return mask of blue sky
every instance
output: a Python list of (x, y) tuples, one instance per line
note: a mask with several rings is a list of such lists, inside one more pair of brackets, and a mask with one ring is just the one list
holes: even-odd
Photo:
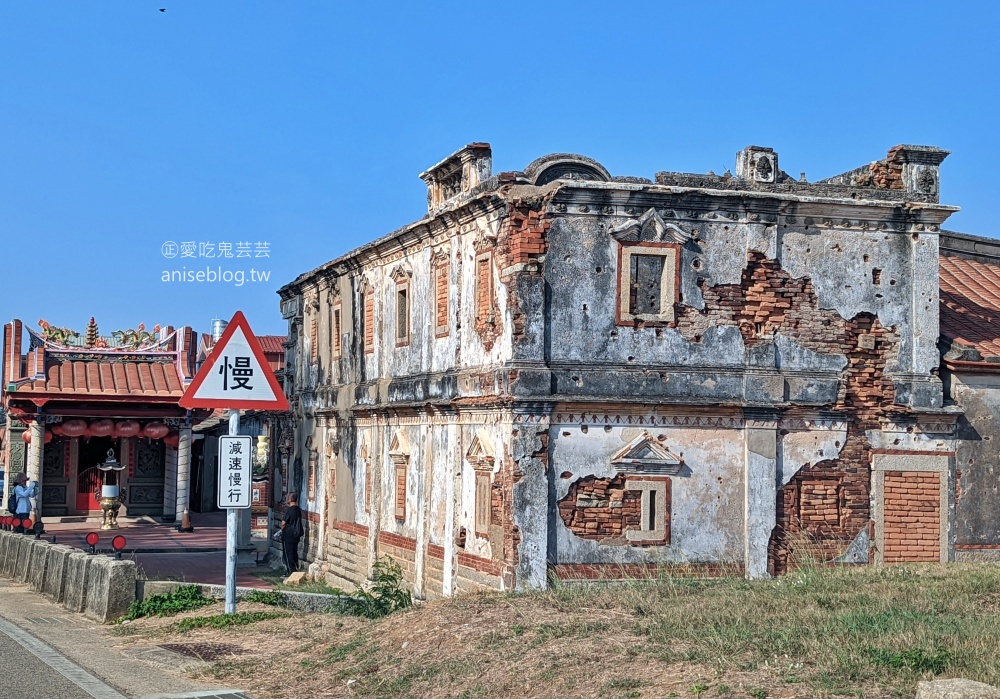
[[(1000, 147), (996, 125), (999, 6), (992, 3), (855, 2), (468, 2), (391, 3), (135, 0), (63, 3), (5, 0), (0, 10), (0, 318), (44, 319), (81, 330), (93, 314), (104, 333), (139, 324), (188, 324), (208, 332), (211, 320), (243, 309), (256, 333), (285, 333), (275, 290), (295, 276), (423, 215), (426, 191), (417, 174), (471, 140), (493, 144), (495, 171), (521, 169), (540, 154), (568, 151), (595, 157), (615, 175), (651, 176), (659, 170), (719, 173), (733, 167), (736, 151), (750, 143), (776, 148), (784, 171), (817, 180), (878, 159), (896, 143), (931, 144), (954, 151), (943, 165), (942, 201), (963, 207), (947, 227), (991, 237), (998, 233), (989, 217)], [(253, 283), (163, 283), (163, 271), (220, 267), (219, 259), (165, 259), (160, 250), (165, 241), (213, 244), (249, 242), (251, 259), (225, 259), (222, 270), (267, 271), (270, 281)]]

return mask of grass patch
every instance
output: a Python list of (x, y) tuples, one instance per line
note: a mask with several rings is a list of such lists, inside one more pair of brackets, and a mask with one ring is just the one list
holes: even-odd
[[(808, 568), (772, 581), (750, 582), (737, 578), (696, 581), (663, 577), (650, 582), (598, 587), (564, 585), (542, 594), (558, 609), (596, 608), (628, 612), (634, 632), (643, 640), (644, 654), (663, 660), (711, 664), (721, 672), (734, 668), (745, 672), (783, 664), (794, 681), (832, 692), (857, 688), (859, 683), (887, 682), (909, 692), (918, 679), (944, 674), (963, 676), (992, 684), (1000, 684), (1000, 657), (992, 650), (1000, 646), (1000, 627), (995, 614), (980, 613), (983, 601), (1000, 592), (1000, 571), (972, 568), (961, 574), (955, 568), (928, 567), (840, 569)], [(541, 636), (560, 636), (551, 627), (535, 630)]]
[(349, 594), (339, 588), (333, 587), (321, 581), (308, 581), (298, 585), (285, 585), (284, 580), (288, 577), (278, 570), (268, 570), (266, 571), (251, 571), (251, 574), (265, 582), (273, 587), (277, 590), (341, 596)]
[(198, 585), (186, 585), (171, 593), (150, 595), (141, 601), (137, 600), (131, 604), (127, 613), (119, 621), (132, 620), (149, 616), (165, 617), (213, 604), (214, 600), (203, 596)]
[(232, 614), (223, 614), (204, 617), (196, 617), (181, 620), (174, 625), (175, 631), (184, 632), (199, 628), (208, 627), (219, 629), (234, 626), (240, 626), (288, 615), (276, 612), (240, 612)]

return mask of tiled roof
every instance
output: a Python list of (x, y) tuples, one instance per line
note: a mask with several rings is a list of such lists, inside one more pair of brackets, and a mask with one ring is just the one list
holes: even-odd
[[(44, 379), (28, 382), (18, 387), (16, 393), (57, 394), (68, 396), (106, 396), (169, 397), (178, 398), (184, 394), (175, 361), (131, 361), (112, 358), (96, 360), (62, 356), (48, 351), (45, 356)], [(41, 350), (35, 350), (29, 354), (28, 367), (33, 366), (32, 354)]]
[(976, 349), (983, 357), (1000, 357), (1000, 264), (993, 264), (957, 257), (942, 255), (939, 259), (940, 297), (940, 332), (942, 336), (958, 344)]
[(282, 354), (286, 351), (282, 344), (288, 339), (284, 336), (268, 335), (258, 336), (262, 349), (265, 353), (278, 353)]

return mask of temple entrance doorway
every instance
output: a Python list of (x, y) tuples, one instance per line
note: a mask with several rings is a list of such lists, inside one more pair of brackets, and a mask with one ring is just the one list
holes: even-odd
[[(81, 441), (79, 449), (79, 475), (77, 485), (76, 510), (83, 512), (100, 511), (100, 488), (103, 483), (102, 474), (97, 465), (105, 463), (108, 450), (114, 448), (116, 440), (109, 437), (93, 437)], [(116, 447), (115, 452), (116, 459), (120, 456), (119, 451)]]

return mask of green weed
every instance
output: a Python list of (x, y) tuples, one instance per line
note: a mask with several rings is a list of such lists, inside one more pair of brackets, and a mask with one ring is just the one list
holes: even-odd
[(182, 632), (207, 626), (218, 629), (233, 626), (239, 626), (284, 616), (287, 614), (272, 612), (239, 612), (232, 614), (223, 614), (204, 617), (196, 617), (181, 620), (174, 625), (175, 631)]
[(250, 603), (259, 603), (272, 606), (283, 606), (284, 602), (284, 598), (279, 592), (272, 590), (253, 590), (244, 597), (243, 601)]
[(402, 587), (403, 574), (399, 564), (387, 556), (373, 565), (373, 582), (369, 590), (359, 585), (351, 597), (345, 597), (339, 608), (344, 613), (371, 619), (381, 618), (412, 605), (412, 598), (410, 592)]
[(131, 604), (127, 613), (118, 622), (150, 616), (165, 617), (213, 604), (214, 600), (203, 596), (198, 585), (185, 585), (173, 592), (164, 594), (153, 594), (141, 601), (137, 600)]

